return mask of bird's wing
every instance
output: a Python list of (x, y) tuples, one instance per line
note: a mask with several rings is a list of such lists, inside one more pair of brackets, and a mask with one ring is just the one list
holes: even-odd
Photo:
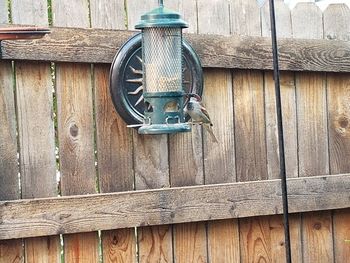
[(211, 123), (211, 121), (208, 113), (206, 109), (203, 105), (201, 105), (201, 109), (202, 113), (206, 116), (209, 121), (210, 125)]

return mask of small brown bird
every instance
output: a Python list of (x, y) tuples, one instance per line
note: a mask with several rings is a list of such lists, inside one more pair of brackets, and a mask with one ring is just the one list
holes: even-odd
[(191, 93), (188, 95), (190, 98), (185, 109), (185, 113), (189, 114), (192, 120), (193, 125), (194, 124), (199, 124), (203, 126), (208, 132), (212, 138), (213, 142), (218, 143), (218, 141), (212, 129), (213, 124), (212, 123), (210, 119), (209, 115), (206, 109), (201, 102), (201, 97), (197, 94)]

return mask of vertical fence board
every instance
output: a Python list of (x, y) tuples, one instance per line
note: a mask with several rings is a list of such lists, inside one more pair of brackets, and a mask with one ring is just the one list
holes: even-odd
[[(193, 125), (192, 132), (186, 133), (181, 133), (169, 136), (169, 156), (171, 187), (197, 185), (204, 183), (203, 161), (202, 138), (201, 128)], [(206, 244), (206, 227), (204, 222), (198, 223), (178, 224), (173, 226), (174, 254), (174, 261), (179, 263), (184, 262), (207, 262), (206, 255), (207, 255)], [(185, 21), (189, 23), (189, 28), (185, 31), (193, 33), (197, 32), (197, 10), (196, 1), (177, 0), (166, 2), (166, 6), (180, 13), (183, 17)]]
[[(168, 149), (168, 139), (167, 135), (161, 135), (145, 136), (139, 135), (134, 131), (134, 151), (135, 187), (138, 190), (156, 188), (170, 187), (169, 174)], [(173, 262), (173, 256), (172, 231), (172, 226), (164, 225), (166, 226), (142, 227), (138, 229), (139, 262)], [(135, 24), (140, 20), (142, 14), (149, 11), (157, 6), (157, 2), (155, 0), (144, 2), (141, 6), (138, 0), (127, 0), (128, 29), (134, 29)]]
[[(298, 73), (296, 76), (298, 135), (299, 163), (299, 176), (308, 176), (318, 174), (327, 174), (329, 170), (327, 128), (326, 97), (326, 93), (324, 75), (319, 73)], [(330, 212), (319, 212), (317, 213), (306, 213), (302, 217), (303, 258), (305, 262), (333, 262), (332, 229), (332, 221)], [(292, 20), (293, 36), (296, 38), (323, 38), (322, 13), (320, 9), (313, 3), (299, 3), (292, 11)]]
[[(207, 184), (230, 182), (235, 182), (234, 139), (233, 108), (232, 87), (232, 76), (230, 70), (206, 70), (204, 80), (204, 102), (214, 124), (213, 129), (216, 136), (219, 142), (215, 144), (205, 130), (203, 130), (205, 182)], [(224, 220), (226, 221), (208, 222), (208, 262), (235, 262), (239, 261), (239, 245), (238, 220)], [(202, 1), (198, 1), (198, 9), (199, 33), (205, 33), (229, 35), (231, 30), (229, 11), (229, 2), (224, 0), (215, 1), (210, 5)]]
[[(57, 196), (56, 168), (55, 151), (55, 141), (53, 115), (52, 84), (50, 68), (50, 63), (16, 62), (16, 79), (18, 122), (18, 131), (20, 147), (20, 166), (22, 190), (22, 198), (33, 198)], [(29, 238), (24, 240), (25, 248), (25, 262), (58, 262), (60, 257), (60, 243), (59, 236), (53, 236), (49, 237)], [(27, 0), (23, 1), (13, 0), (11, 4), (11, 11), (13, 23), (20, 24), (28, 24), (44, 26), (48, 25), (47, 1), (43, 0), (37, 1)]]
[(11, 12), (13, 23), (17, 24), (32, 25), (48, 25), (48, 15), (47, 0), (11, 0), (11, 5), (12, 7)]
[[(56, 66), (56, 81), (58, 105), (58, 124), (60, 155), (61, 181), (61, 187), (62, 195), (71, 195), (95, 193), (94, 156), (92, 106), (92, 91), (91, 82), (90, 65), (68, 64), (60, 64)], [(97, 233), (88, 233), (86, 234), (80, 234), (64, 235), (64, 244), (65, 260), (68, 262), (98, 262), (98, 257), (97, 248), (98, 244)]]
[[(32, 199), (33, 198), (57, 196), (55, 153), (54, 128), (53, 119), (52, 86), (49, 63), (19, 62), (16, 65), (16, 83), (18, 115), (18, 131), (20, 147), (20, 165), (22, 192), (22, 198)], [(52, 237), (32, 238), (25, 240), (25, 256), (26, 262), (58, 262), (60, 253), (59, 248), (59, 236)]]
[[(263, 82), (263, 73), (256, 71), (238, 71), (233, 71), (234, 114), (236, 161), (236, 172), (238, 181), (256, 180), (267, 179), (266, 155), (265, 134), (264, 103)], [(270, 251), (268, 245), (268, 236), (264, 236), (268, 222), (265, 219), (255, 218), (253, 219), (243, 219), (239, 220), (240, 242), (240, 250), (241, 262), (271, 261)], [(234, 1), (231, 10), (232, 31), (237, 34), (259, 36), (261, 35), (260, 20), (260, 11), (255, 1)]]
[[(91, 69), (90, 65), (69, 64), (56, 64), (56, 82), (58, 105), (58, 125), (60, 156), (61, 179), (62, 195), (69, 195), (95, 193), (96, 191), (95, 185), (94, 146), (94, 137), (92, 97)], [(64, 250), (66, 262), (98, 262), (98, 237), (96, 232), (86, 233), (68, 235), (64, 235)], [(89, 14), (88, 1), (82, 0), (76, 1), (63, 0), (59, 1), (53, 1), (53, 22), (55, 26), (82, 27), (89, 27)]]
[[(97, 138), (97, 146), (98, 168), (100, 184), (100, 189), (103, 193), (129, 190), (133, 189), (134, 178), (133, 173), (132, 142), (131, 131), (116, 113), (110, 100), (109, 85), (109, 66), (101, 65), (95, 65), (94, 71), (95, 85), (96, 118)], [(135, 232), (133, 228), (131, 229), (125, 229), (106, 231), (102, 231), (103, 256), (104, 262), (135, 262), (136, 259)]]
[[(296, 110), (294, 74), (291, 73), (281, 72), (280, 80), (281, 84), (282, 107), (285, 151), (286, 159), (286, 168), (288, 177), (297, 177), (298, 175), (297, 137)], [(267, 162), (268, 168), (268, 175), (269, 179), (274, 179), (279, 178), (279, 162), (278, 139), (276, 108), (276, 100), (273, 76), (273, 72), (265, 72), (265, 77), (264, 81), (265, 85), (265, 103), (266, 125)], [(275, 1), (277, 38), (288, 37), (292, 37), (291, 13), (289, 7), (281, 0)], [(262, 9), (262, 35), (266, 37), (271, 37), (270, 28), (269, 3), (267, 2)]]
[[(339, 74), (328, 74), (327, 79), (328, 118), (330, 157), (330, 174), (337, 174), (350, 171), (349, 155), (350, 151), (350, 78), (349, 73)], [(349, 22), (350, 18), (350, 9), (345, 4), (341, 5), (331, 5), (324, 11), (324, 34), (326, 38), (331, 39), (343, 40), (347, 41), (350, 40), (350, 26)], [(345, 241), (350, 239), (350, 210), (335, 211), (333, 215), (334, 237), (334, 250), (335, 262), (347, 262), (350, 258), (350, 244)]]
[(1, 172), (0, 181), (0, 200), (5, 200), (18, 199), (20, 196), (19, 190), (17, 156), (16, 120), (14, 98), (12, 71), (11, 62), (1, 62), (0, 67), (0, 121), (1, 125), (0, 134), (0, 174)]
[(126, 25), (126, 17), (124, 4), (124, 0), (90, 0), (91, 18), (91, 25), (93, 28), (114, 29), (125, 29)]
[[(95, 100), (97, 147), (98, 170), (100, 186), (100, 191), (104, 193), (129, 190), (133, 190), (134, 178), (133, 172), (132, 139), (132, 130), (126, 127), (126, 124), (116, 112), (112, 103), (109, 90), (109, 65), (94, 65), (94, 84)], [(135, 232), (132, 227), (131, 229), (124, 229), (105, 231), (101, 232), (103, 258), (103, 262), (120, 262), (131, 263), (136, 261), (136, 245)], [(119, 0), (105, 1), (91, 0), (91, 18), (92, 28), (125, 29), (125, 18), (124, 1)]]
[[(1, 122), (0, 136), (0, 200), (20, 199), (18, 176), (16, 125), (16, 119), (14, 97), (12, 69), (11, 62), (0, 62), (0, 124)], [(14, 262), (15, 263), (23, 261), (23, 255), (22, 240), (2, 240), (0, 243), (0, 263)], [(0, 1), (0, 23), (8, 24), (8, 18), (7, 1)]]
[[(236, 160), (237, 178), (239, 181), (256, 180), (278, 177), (279, 173), (279, 169), (273, 165), (278, 163), (278, 146), (275, 109), (274, 85), (271, 73), (262, 74), (256, 71), (238, 71), (233, 74), (234, 80), (234, 91), (236, 146)], [(263, 218), (253, 218), (240, 220), (240, 231), (241, 261), (246, 262), (257, 262), (261, 260), (272, 262), (284, 262), (284, 237), (282, 219), (281, 217), (265, 217)], [(255, 1), (248, 1), (233, 7), (231, 11), (233, 26), (233, 31), (240, 34), (244, 34), (260, 36), (269, 34), (269, 23), (267, 13), (268, 7), (267, 3), (260, 11)], [(283, 20), (286, 23), (280, 25), (278, 30), (290, 31), (290, 21), (288, 24), (288, 12), (282, 2), (277, 2), (277, 19)], [(299, 233), (297, 224), (292, 228), (294, 236), (298, 236)], [(287, 88), (294, 84), (289, 82), (292, 77), (286, 74)], [(293, 94), (293, 90), (286, 92)], [(293, 106), (289, 111), (293, 112)], [(261, 85), (265, 82), (265, 86)]]
[[(18, 176), (17, 153), (16, 122), (12, 72), (11, 62), (0, 62), (0, 124), (1, 122), (0, 134), (0, 200), (8, 200), (17, 199), (20, 197)], [(23, 262), (23, 257), (22, 240), (2, 240), (0, 243), (0, 263), (14, 262), (15, 263)]]
[(7, 24), (8, 22), (8, 2), (6, 1), (0, 1), (0, 23), (3, 24)]
[[(296, 94), (294, 78), (294, 74), (287, 72), (281, 72), (280, 79), (280, 84), (282, 104), (282, 115), (287, 177), (298, 177), (298, 172), (297, 134), (296, 105)], [(273, 179), (280, 178), (279, 152), (277, 119), (276, 112), (276, 103), (275, 88), (273, 76), (273, 72), (265, 72), (264, 77), (265, 99), (266, 137), (268, 178)], [(272, 262), (285, 262), (285, 241), (283, 220), (282, 216), (274, 216), (269, 219), (271, 250)], [(277, 37), (292, 37), (291, 13), (289, 7), (281, 0), (275, 1), (276, 24)], [(302, 257), (301, 250), (302, 246), (301, 241), (301, 226), (300, 215), (289, 215), (290, 227), (292, 258), (293, 262), (302, 262)], [(267, 2), (261, 9), (262, 36), (271, 37), (270, 14), (269, 3)]]
[[(170, 187), (169, 176), (168, 151), (168, 140), (167, 135), (140, 135), (134, 130), (134, 135), (135, 181), (136, 189), (139, 190), (157, 188), (163, 188)], [(172, 233), (171, 226), (165, 225), (164, 226), (142, 227), (138, 229), (139, 258), (139, 262), (172, 262)]]
[(127, 25), (129, 30), (134, 30), (137, 23), (141, 19), (141, 15), (142, 15), (157, 7), (158, 5), (157, 6), (158, 1), (157, 0), (153, 0), (143, 1), (141, 5), (139, 0), (126, 0), (127, 6)]

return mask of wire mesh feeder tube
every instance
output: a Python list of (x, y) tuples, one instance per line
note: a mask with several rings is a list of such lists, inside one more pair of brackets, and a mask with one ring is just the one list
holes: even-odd
[(144, 134), (159, 134), (191, 131), (190, 125), (186, 123), (183, 110), (184, 104), (183, 78), (182, 33), (182, 29), (188, 25), (181, 19), (179, 14), (167, 9), (160, 5), (160, 7), (142, 16), (141, 21), (135, 28), (142, 29), (142, 53), (143, 81), (145, 110), (144, 115), (144, 123), (137, 132)]

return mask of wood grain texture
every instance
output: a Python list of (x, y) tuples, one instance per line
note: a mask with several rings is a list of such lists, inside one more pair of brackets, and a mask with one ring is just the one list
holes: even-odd
[[(39, 40), (2, 41), (1, 46), (2, 58), (10, 60), (34, 60), (64, 62), (101, 63), (111, 63), (115, 54), (119, 49), (136, 31), (123, 31), (92, 29), (78, 29), (52, 28), (52, 33)], [(272, 62), (271, 39), (267, 38), (234, 35), (230, 36), (205, 34), (185, 34), (185, 38), (190, 42), (200, 57), (203, 67), (254, 69), (272, 70)], [(279, 39), (280, 69), (294, 71), (315, 71), (350, 72), (350, 46), (349, 41), (312, 39)], [(207, 26), (208, 21), (202, 25)]]
[[(235, 129), (236, 155), (236, 172), (238, 181), (259, 180), (263, 180), (268, 178), (268, 160), (266, 138), (268, 138), (267, 130), (265, 126), (265, 97), (264, 76), (263, 72), (255, 71), (233, 71), (233, 78)], [(239, 220), (239, 232), (240, 236), (241, 260), (243, 262), (274, 261), (274, 244), (271, 244), (272, 240), (268, 238), (271, 233), (267, 227), (268, 234), (261, 228), (265, 225), (270, 223), (268, 218), (250, 218)], [(233, 25), (237, 33), (243, 35), (258, 36), (262, 35), (260, 10), (255, 0), (242, 1), (237, 9), (231, 10), (231, 14)], [(260, 242), (266, 246), (272, 248), (261, 251)], [(255, 174), (253, 177), (246, 175)], [(256, 233), (251, 236), (251, 232)], [(281, 260), (280, 255), (278, 260)]]
[(37, 25), (44, 26), (42, 25), (48, 26), (48, 15), (47, 0), (11, 0), (11, 14), (13, 23), (17, 24), (30, 25)]
[[(201, 127), (197, 126), (192, 126), (192, 132), (175, 134), (169, 136), (169, 162), (171, 187), (198, 185), (204, 184), (203, 155), (202, 132)], [(173, 226), (173, 245), (174, 261), (182, 263), (199, 262), (207, 262), (207, 252), (206, 225), (205, 221), (197, 223), (178, 224)], [(196, 1), (175, 0), (177, 1), (167, 1), (166, 6), (183, 14), (186, 21), (190, 23), (190, 28), (185, 31), (196, 34), (198, 26), (198, 18)]]
[[(298, 177), (297, 121), (296, 116), (296, 91), (295, 87), (294, 74), (290, 72), (283, 72), (280, 76), (280, 88), (282, 104), (282, 114), (285, 156), (286, 169), (287, 177)], [(264, 72), (264, 79), (265, 103), (266, 131), (267, 165), (269, 179), (280, 178), (279, 148), (276, 106), (275, 85), (272, 72)], [(265, 223), (270, 226), (270, 231), (268, 234), (270, 238), (269, 242), (271, 258), (272, 262), (285, 262), (285, 244), (283, 217), (271, 217)], [(276, 27), (278, 39), (283, 38), (292, 38), (292, 28), (291, 13), (289, 7), (281, 0), (274, 2), (275, 6), (276, 22)], [(301, 218), (299, 214), (294, 216), (289, 216), (291, 243), (291, 253), (293, 262), (302, 262), (301, 223)], [(262, 31), (262, 36), (270, 36), (271, 32), (269, 8), (268, 0), (261, 9)]]
[[(137, 190), (161, 188), (166, 188), (170, 187), (169, 174), (168, 151), (168, 140), (167, 135), (140, 135), (134, 130), (134, 157), (135, 161), (134, 165), (135, 177), (135, 185)], [(138, 229), (139, 261), (142, 262), (172, 262), (173, 255), (172, 244), (172, 230), (171, 226), (167, 225), (166, 226), (144, 227)], [(160, 203), (158, 207), (162, 207), (162, 203)]]
[[(343, 172), (350, 171), (350, 166), (348, 158), (350, 151), (350, 89), (350, 74), (327, 74), (327, 96), (328, 116), (330, 167), (330, 174), (337, 174)], [(350, 39), (349, 31), (350, 27), (348, 22), (350, 18), (350, 9), (345, 5), (331, 5), (324, 11), (324, 34), (326, 38), (335, 40), (337, 39), (346, 40)], [(350, 240), (350, 209), (342, 211), (334, 211), (333, 216), (334, 256), (335, 262), (346, 262), (350, 257), (350, 245), (345, 240)]]
[[(311, 73), (298, 73), (296, 76), (296, 90), (297, 116), (299, 167), (299, 177), (308, 176), (316, 173), (329, 174), (329, 163), (327, 125), (326, 84), (325, 77), (323, 74)], [(332, 220), (330, 211), (316, 214), (311, 213), (302, 215), (302, 227), (303, 259), (306, 262), (333, 262), (332, 227)], [(313, 3), (299, 3), (292, 11), (292, 26), (294, 38), (308, 38), (319, 39), (323, 38), (323, 30), (322, 11)]]
[(231, 26), (231, 30), (232, 34), (237, 35), (257, 36), (261, 36), (261, 23), (260, 10), (256, 1), (246, 0), (237, 0), (230, 3)]
[(10, 62), (0, 62), (0, 121), (1, 125), (0, 134), (0, 174), (1, 172), (0, 181), (0, 200), (18, 199), (20, 196), (19, 190), (18, 171), (16, 127), (16, 116), (15, 109), (13, 84), (12, 71), (12, 66)]
[[(282, 108), (284, 140), (285, 150), (287, 175), (290, 177), (298, 177), (298, 172), (297, 136), (296, 103), (296, 99), (294, 78), (294, 74), (289, 72), (283, 72), (280, 77)], [(265, 96), (266, 133), (267, 160), (268, 174), (268, 178), (279, 178), (279, 161), (278, 138), (275, 90), (273, 76), (273, 72), (265, 72), (264, 80)], [(281, 0), (275, 1), (276, 23), (278, 38), (285, 37), (292, 37), (291, 13), (289, 7)], [(270, 25), (269, 6), (268, 0), (261, 10), (262, 30), (262, 36), (270, 36)]]
[[(57, 195), (55, 144), (53, 101), (51, 73), (49, 63), (16, 62), (15, 66), (16, 70), (16, 85), (18, 120), (18, 129), (20, 156), (20, 166), (22, 190), (22, 198), (52, 197)], [(48, 16), (47, 1), (43, 0), (38, 1), (28, 0), (15, 0), (11, 2), (11, 14), (13, 23), (20, 24), (30, 24), (40, 26), (48, 26)], [(60, 241), (59, 236), (52, 236), (48, 237), (24, 239), (25, 262), (58, 262), (60, 259)]]
[(10, 240), (1, 240), (0, 243), (0, 263), (9, 263), (7, 262), (16, 263), (22, 263), (24, 259), (23, 253), (22, 240), (20, 239), (14, 239)]
[(0, 23), (3, 24), (7, 24), (8, 22), (8, 3), (5, 1), (1, 1), (0, 4)]
[[(131, 129), (127, 128), (124, 122), (116, 112), (112, 103), (109, 90), (109, 75), (110, 65), (94, 65), (94, 78), (96, 134), (98, 169), (100, 192), (104, 193), (129, 190), (133, 190), (134, 186), (132, 133)], [(131, 228), (106, 231), (101, 231), (102, 253), (104, 262), (123, 262), (128, 263), (136, 262), (136, 246), (135, 229)], [(90, 1), (91, 25), (93, 28), (114, 29), (126, 29), (126, 24), (125, 1), (121, 0), (103, 1), (98, 1), (94, 0)]]
[[(282, 216), (269, 216), (271, 217), (254, 218), (246, 223), (240, 224), (241, 230), (239, 231), (248, 233), (248, 235), (242, 235), (241, 244), (245, 244), (241, 248), (243, 249), (242, 254), (247, 255), (245, 262), (285, 262), (285, 250), (284, 227), (282, 221)], [(291, 239), (294, 241), (300, 239), (300, 229), (299, 224), (291, 224), (290, 229)], [(292, 242), (292, 250), (294, 253), (299, 250), (299, 242)], [(293, 262), (301, 262), (296, 256), (301, 256), (298, 254), (293, 254)], [(292, 215), (291, 222), (295, 221), (296, 217)], [(254, 254), (250, 252), (254, 250)], [(254, 242), (250, 241), (254, 240)]]
[[(91, 195), (40, 199), (11, 201), (0, 201), (1, 222), (0, 227), (0, 239), (6, 239), (32, 236), (60, 234), (142, 226), (190, 222), (268, 215), (282, 214), (280, 179), (273, 180), (185, 187)], [(290, 199), (290, 212), (295, 213), (309, 211), (349, 208), (350, 189), (350, 174), (342, 175), (316, 176), (288, 179)], [(169, 251), (163, 246), (163, 250), (153, 247), (157, 251)]]
[[(276, 26), (277, 34), (278, 38), (291, 38), (292, 36), (291, 17), (291, 12), (287, 4), (282, 0), (276, 0), (274, 1), (276, 21)], [(270, 37), (271, 35), (270, 15), (269, 8), (269, 1), (265, 1), (264, 5), (261, 9), (261, 28), (262, 36), (266, 37)]]
[[(0, 62), (0, 121), (1, 125), (0, 134), (0, 200), (5, 200), (18, 199), (20, 196), (19, 189), (17, 155), (16, 121), (14, 98), (12, 71), (12, 67), (11, 62)], [(16, 263), (22, 262), (24, 257), (22, 246), (22, 240), (11, 240), (7, 241), (0, 241), (0, 263), (14, 262)]]
[[(236, 182), (235, 170), (234, 131), (232, 85), (232, 75), (230, 70), (216, 70), (212, 69), (204, 71), (204, 88), (203, 101), (211, 117), (214, 133), (218, 139), (218, 143), (213, 142), (204, 128), (203, 133), (205, 184), (212, 184), (232, 182)], [(208, 222), (207, 238), (208, 240), (208, 262), (219, 262), (228, 261), (237, 262), (240, 256), (239, 247), (238, 220), (227, 220), (229, 221), (212, 222)], [(231, 31), (229, 2), (225, 0), (218, 0), (209, 5), (203, 1), (198, 1), (198, 27), (199, 33), (206, 34), (213, 34), (229, 35)], [(216, 245), (221, 242), (221, 246)]]
[(174, 245), (175, 261), (180, 263), (191, 262), (201, 263), (208, 262), (207, 253), (207, 242), (206, 225), (204, 221), (199, 223), (194, 223), (178, 224), (173, 227), (175, 227), (174, 231), (175, 241)]
[(20, 149), (20, 162), (22, 193), (22, 197), (28, 199), (33, 198), (57, 196), (56, 182), (54, 129), (53, 118), (52, 87), (49, 64), (45, 64), (30, 62), (18, 62), (16, 65), (16, 85), (18, 116), (18, 129)]
[[(20, 199), (20, 193), (18, 175), (19, 170), (17, 153), (16, 116), (14, 97), (14, 87), (12, 63), (2, 61), (0, 64), (0, 124), (1, 122), (0, 136), (0, 200)], [(19, 263), (23, 261), (24, 259), (23, 243), (21, 239), (14, 239), (12, 240), (0, 241), (0, 263), (5, 263), (10, 262)], [(0, 23), (4, 24), (8, 24), (8, 6), (6, 1), (0, 1)]]
[[(204, 158), (205, 180), (206, 184), (223, 183), (236, 181), (235, 166), (233, 106), (232, 89), (232, 76), (230, 71), (224, 70), (209, 70), (205, 72), (205, 83), (204, 99), (206, 107), (211, 116), (214, 132), (218, 139), (219, 143), (213, 143), (208, 134), (204, 133)], [(213, 222), (208, 222), (208, 250), (210, 262), (237, 262), (240, 256), (239, 249), (239, 243), (238, 220), (229, 220), (231, 221)], [(217, 246), (219, 242), (222, 246)]]
[(93, 28), (112, 29), (125, 29), (126, 25), (125, 6), (124, 7), (125, 1), (123, 0), (91, 0), (90, 3), (91, 21), (91, 25)]
[(128, 0), (126, 1), (127, 19), (127, 25), (130, 30), (134, 29), (136, 24), (140, 21), (142, 15), (151, 10), (157, 7), (158, 7), (158, 1), (156, 0), (143, 1), (141, 5), (139, 0)]
[[(22, 198), (52, 197), (57, 195), (56, 169), (55, 154), (55, 146), (53, 116), (52, 87), (50, 69), (49, 63), (19, 62), (16, 65), (16, 85), (18, 116), (18, 130), (20, 154), (20, 165), (22, 192)], [(25, 256), (26, 262), (58, 262), (60, 255), (59, 236), (54, 237), (25, 240)]]
[[(95, 102), (97, 142), (97, 153), (100, 191), (104, 193), (121, 191), (132, 190), (134, 182), (132, 147), (132, 132), (123, 121), (116, 113), (110, 98), (109, 85), (109, 67), (105, 65), (94, 65), (95, 95)], [(105, 262), (134, 262), (136, 258), (135, 232), (133, 228), (124, 230), (106, 231), (102, 232), (103, 256)]]
[[(56, 87), (57, 93), (58, 115), (59, 150), (60, 158), (61, 182), (61, 189), (62, 195), (88, 194), (96, 192), (95, 178), (94, 139), (93, 112), (91, 70), (91, 65), (67, 64), (56, 64)], [(64, 236), (64, 257), (66, 262), (98, 262), (98, 239), (97, 232), (84, 233)], [(80, 27), (90, 27), (88, 1), (82, 0), (74, 1), (62, 0), (53, 2), (52, 10), (53, 14), (53, 24), (57, 26)]]
[[(56, 82), (58, 109), (58, 123), (59, 141), (60, 157), (61, 187), (62, 195), (88, 194), (95, 193), (95, 178), (93, 129), (92, 104), (92, 91), (90, 65), (66, 64), (61, 64), (56, 66)], [(65, 243), (65, 257), (68, 262), (83, 262), (88, 259), (94, 262), (98, 260), (97, 249), (97, 233), (91, 233), (87, 234), (79, 234), (79, 237), (72, 235), (64, 237)]]
[(236, 156), (237, 181), (258, 180), (267, 179), (268, 175), (267, 172), (266, 155), (265, 132), (264, 101), (263, 78), (262, 73), (257, 71), (233, 71), (233, 78), (234, 105), (235, 117)]
[(350, 8), (345, 4), (332, 4), (327, 7), (323, 14), (324, 24), (324, 38), (331, 40), (339, 40), (350, 41), (350, 26), (348, 22), (350, 15)]
[(174, 0), (165, 2), (166, 7), (175, 11), (181, 14), (181, 16), (188, 24), (188, 28), (183, 29), (183, 32), (190, 33), (197, 33), (198, 27), (198, 20), (197, 5), (197, 1)]

